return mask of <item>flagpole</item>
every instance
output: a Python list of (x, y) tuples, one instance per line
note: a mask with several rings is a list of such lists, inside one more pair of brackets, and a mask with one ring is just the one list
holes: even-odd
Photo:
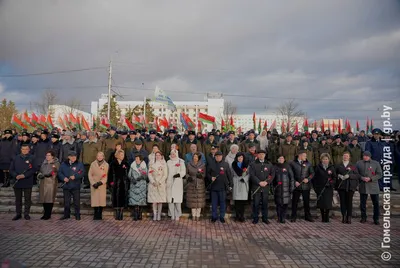
[(146, 96), (144, 96), (143, 111), (143, 117), (144, 121), (143, 123), (145, 129), (146, 127)]

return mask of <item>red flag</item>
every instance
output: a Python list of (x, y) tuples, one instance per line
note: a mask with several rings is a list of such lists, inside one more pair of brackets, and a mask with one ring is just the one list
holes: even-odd
[(359, 132), (360, 130), (360, 128), (358, 120), (356, 122), (356, 131)]
[(338, 133), (341, 134), (342, 133), (341, 124), (341, 119), (339, 119), (338, 128)]
[(234, 126), (234, 122), (232, 116), (230, 118), (230, 126)]
[(321, 131), (324, 132), (325, 130), (324, 120), (322, 118), (321, 123)]
[(333, 130), (331, 131), (336, 132), (336, 125), (334, 120), (333, 119), (332, 128)]
[(59, 125), (63, 128), (61, 129), (65, 129), (66, 127), (64, 122), (62, 118), (61, 117), (61, 116), (58, 117), (58, 121)]
[(268, 128), (268, 124), (266, 119), (264, 122), (264, 130), (267, 130)]
[(290, 132), (291, 128), (291, 125), (289, 120), (288, 119), (287, 126), (287, 132)]
[(347, 123), (346, 127), (346, 131), (347, 133), (351, 132), (351, 125), (349, 120), (347, 119), (346, 118)]
[(161, 132), (160, 125), (159, 127), (158, 117), (156, 117), (155, 120), (156, 126), (156, 130), (157, 132)]
[(223, 119), (221, 121), (221, 130), (222, 132), (225, 126), (225, 123)]
[(281, 127), (281, 133), (285, 133), (286, 132), (285, 129), (285, 125), (284, 120), (282, 120)]
[(88, 123), (82, 114), (81, 118), (82, 126), (86, 131), (90, 131), (90, 128)]
[(295, 129), (295, 134), (298, 135), (299, 134), (299, 130), (298, 123), (296, 120)]
[(308, 132), (309, 129), (308, 120), (309, 119), (305, 118), (304, 125), (303, 126), (304, 132)]
[(369, 127), (370, 129), (369, 123), (369, 119), (367, 116), (366, 127), (366, 133), (369, 133)]
[(276, 120), (275, 118), (269, 129), (269, 131), (272, 131), (275, 127), (276, 129)]
[(255, 131), (256, 127), (256, 115), (254, 111), (253, 116), (253, 128)]
[(198, 132), (202, 132), (202, 124), (200, 120), (196, 120), (198, 121), (197, 124)]
[(53, 125), (52, 119), (50, 115), (51, 114), (48, 114), (47, 119), (47, 124), (52, 128), (54, 128), (54, 123)]

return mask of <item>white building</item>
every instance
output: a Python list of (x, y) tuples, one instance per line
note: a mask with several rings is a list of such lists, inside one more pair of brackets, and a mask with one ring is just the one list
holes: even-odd
[[(174, 101), (175, 106), (176, 104), (177, 111), (173, 112), (169, 110), (167, 106), (163, 104), (155, 102), (150, 102), (151, 107), (152, 105), (154, 115), (161, 118), (165, 117), (172, 122), (179, 128), (181, 128), (180, 115), (183, 112), (189, 116), (197, 126), (197, 117), (198, 113), (204, 113), (215, 117), (217, 123), (220, 119), (224, 108), (224, 99), (222, 99), (220, 94), (207, 94), (207, 97), (205, 101)], [(108, 94), (102, 94), (100, 99), (91, 103), (91, 113), (96, 116), (99, 116), (100, 111), (103, 107), (108, 101)], [(139, 105), (140, 106), (144, 106), (144, 100), (139, 101), (116, 101), (120, 109), (122, 114), (125, 114), (130, 107), (132, 109)], [(210, 124), (205, 124), (204, 127), (209, 131), (214, 127)]]
[(53, 124), (58, 127), (60, 128), (62, 127), (59, 122), (58, 118), (61, 117), (64, 121), (64, 115), (68, 116), (72, 113), (75, 117), (79, 116), (79, 117), (83, 116), (88, 123), (90, 127), (91, 127), (93, 123), (91, 114), (65, 105), (51, 105), (50, 104), (49, 109), (52, 113)]
[[(259, 119), (261, 119), (261, 129), (263, 129), (265, 121), (267, 121), (267, 127), (269, 130), (276, 119), (276, 128), (279, 133), (281, 132), (282, 117), (272, 114), (256, 114), (256, 128), (254, 129), (253, 114), (239, 114), (234, 117), (234, 123), (236, 127), (241, 127), (243, 132), (248, 130), (253, 129), (257, 132), (258, 132)], [(304, 131), (303, 130), (303, 126), (304, 118), (300, 117), (291, 119), (291, 131), (289, 132), (294, 132), (296, 122), (298, 123), (298, 127), (300, 132)], [(287, 126), (287, 122), (285, 119), (284, 122), (285, 126)]]

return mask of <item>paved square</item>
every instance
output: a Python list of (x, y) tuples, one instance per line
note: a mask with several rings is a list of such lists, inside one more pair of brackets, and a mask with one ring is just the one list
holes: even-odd
[(243, 224), (230, 221), (225, 224), (218, 223), (213, 224), (205, 220), (197, 223), (184, 218), (179, 222), (164, 220), (160, 222), (153, 222), (149, 219), (136, 223), (127, 218), (122, 222), (117, 222), (109, 216), (103, 222), (94, 222), (90, 216), (84, 216), (80, 223), (74, 220), (60, 221), (57, 214), (51, 221), (42, 221), (34, 214), (31, 221), (22, 220), (15, 222), (11, 222), (12, 214), (0, 214), (0, 259), (8, 258), (18, 260), (28, 267), (204, 267), (305, 267), (399, 267), (400, 261), (400, 218), (391, 218), (391, 261), (387, 262), (382, 261), (380, 247), (383, 235), (383, 228), (372, 224), (370, 219), (368, 224), (360, 224), (356, 218), (351, 225), (343, 224), (336, 218), (330, 224), (318, 222), (310, 223), (301, 220), (295, 223), (278, 224), (274, 221), (269, 225), (262, 224), (254, 225), (249, 221)]

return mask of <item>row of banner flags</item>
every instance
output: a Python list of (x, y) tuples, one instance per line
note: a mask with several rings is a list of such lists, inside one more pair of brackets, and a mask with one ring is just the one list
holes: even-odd
[[(91, 127), (83, 115), (66, 114), (57, 117), (57, 124), (55, 125), (50, 114), (46, 115), (37, 115), (34, 113), (29, 114), (26, 112), (22, 114), (13, 114), (11, 123), (20, 130), (27, 129), (31, 127), (37, 129), (53, 129), (57, 126), (63, 129), (91, 130), (100, 129), (108, 129), (111, 125), (107, 117), (103, 116), (98, 120), (93, 115)], [(128, 130), (141, 129), (151, 127), (155, 128), (157, 131), (161, 131), (161, 127), (165, 129), (173, 128), (177, 129), (177, 121), (173, 122), (165, 117), (155, 117), (153, 122), (149, 123), (143, 115), (137, 115), (133, 114), (130, 121), (125, 115), (121, 115), (119, 122), (121, 126)], [(303, 120), (302, 132), (308, 132), (310, 128), (314, 129), (320, 129), (321, 131), (330, 130), (336, 133), (348, 132), (352, 131), (350, 120), (346, 119), (342, 127), (342, 120), (332, 120), (332, 122), (321, 119), (320, 123), (316, 120), (310, 125), (307, 118)], [(197, 124), (185, 113), (183, 112), (179, 114), (180, 123), (185, 130), (196, 130), (200, 131), (204, 129), (204, 124), (212, 124), (214, 129), (217, 129), (216, 121), (216, 117), (203, 113), (198, 113)], [(258, 118), (258, 127), (257, 124), (256, 114), (254, 112), (253, 117), (253, 129), (261, 133), (263, 130), (270, 131), (277, 128), (277, 123), (276, 118), (269, 127), (266, 119), (262, 125), (262, 118)], [(294, 134), (300, 133), (299, 123), (296, 120), (293, 125), (292, 122), (282, 120), (280, 128), (282, 134), (290, 132)], [(235, 130), (242, 133), (242, 126), (237, 127), (236, 129), (232, 115), (227, 122), (221, 118), (221, 131), (226, 131)], [(370, 134), (374, 128), (372, 119), (367, 118), (365, 131)], [(356, 122), (356, 131), (360, 132), (360, 125), (358, 119)]]

